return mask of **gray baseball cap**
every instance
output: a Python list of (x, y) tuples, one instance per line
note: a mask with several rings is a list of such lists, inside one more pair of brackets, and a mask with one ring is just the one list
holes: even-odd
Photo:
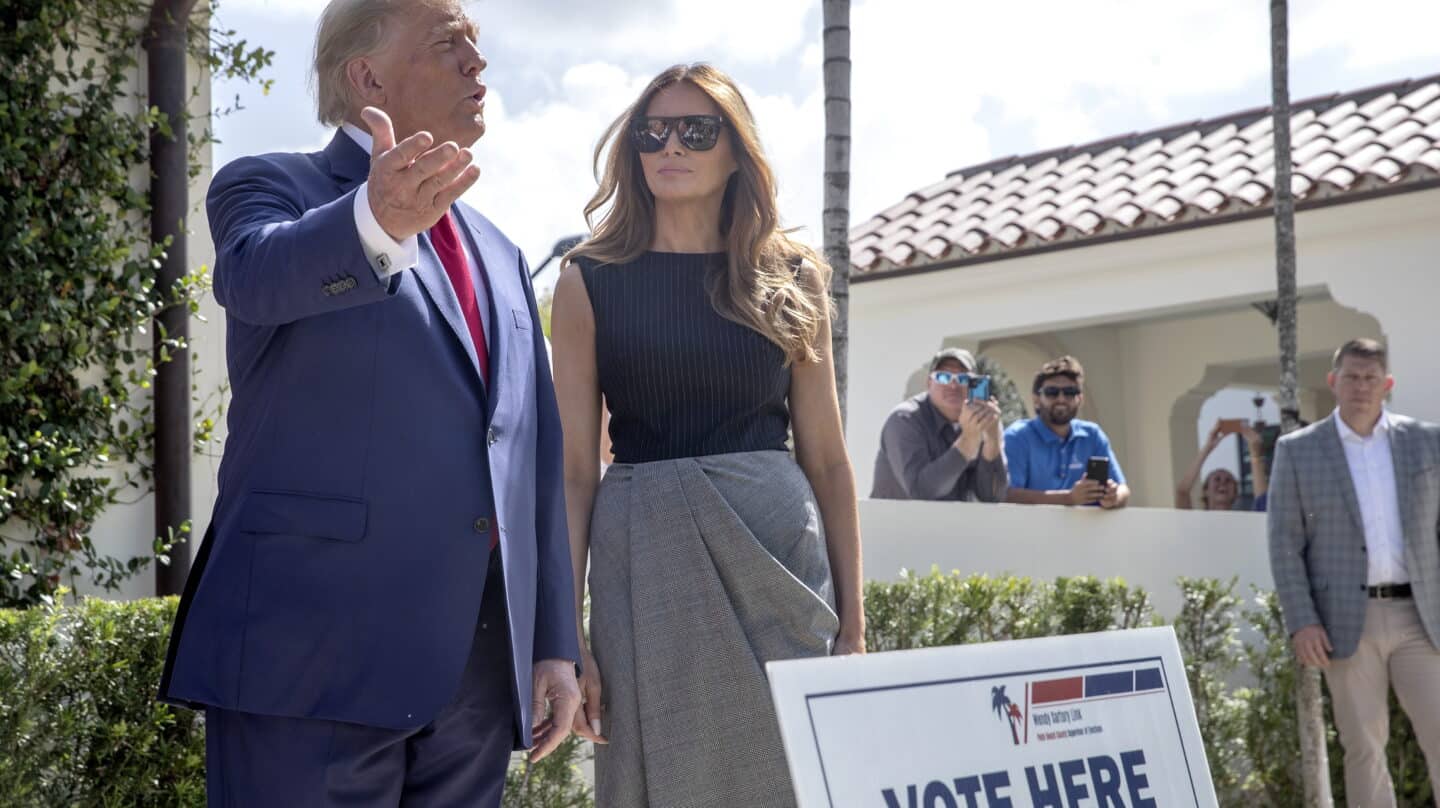
[(934, 371), (939, 364), (948, 359), (960, 362), (967, 372), (974, 372), (977, 368), (977, 363), (972, 353), (962, 348), (951, 347), (942, 349), (935, 354), (930, 363), (930, 370)]

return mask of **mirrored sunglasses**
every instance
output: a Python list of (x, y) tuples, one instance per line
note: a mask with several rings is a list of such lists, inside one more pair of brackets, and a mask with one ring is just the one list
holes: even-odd
[(930, 378), (937, 383), (942, 385), (957, 384), (969, 387), (975, 377), (968, 373), (957, 373), (945, 371), (935, 371), (930, 374)]
[(678, 131), (679, 142), (687, 149), (695, 151), (706, 151), (715, 147), (725, 122), (719, 115), (688, 115), (675, 117), (647, 116), (634, 118), (630, 125), (630, 137), (637, 151), (648, 154), (658, 152), (664, 149), (672, 131)]

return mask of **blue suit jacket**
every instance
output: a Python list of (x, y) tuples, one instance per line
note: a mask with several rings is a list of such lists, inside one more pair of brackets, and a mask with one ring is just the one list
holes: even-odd
[(454, 696), (470, 649), (487, 569), (490, 520), (499, 520), (513, 660), (516, 706), (521, 741), (528, 743), (532, 660), (578, 657), (563, 491), (560, 423), (533, 291), (523, 255), (486, 218), (457, 204), (457, 224), (487, 271), (490, 296), (490, 385), (483, 382), (461, 313), (442, 266), (422, 233), (420, 266), (379, 282), (363, 253), (353, 214), (353, 194), (368, 172), (369, 156), (341, 131), (323, 152), (237, 159), (215, 175), (206, 204), (217, 253), (213, 287), (227, 319), (227, 361), (233, 396), (211, 530), (186, 586), (160, 691), (164, 700), (268, 715), (336, 720), (403, 730), (424, 725)]

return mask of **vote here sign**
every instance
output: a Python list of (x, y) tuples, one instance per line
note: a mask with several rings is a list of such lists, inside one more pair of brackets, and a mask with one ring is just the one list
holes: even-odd
[(767, 668), (797, 796), (802, 808), (1212, 808), (1217, 803), (1173, 629), (1161, 627), (1071, 636), (844, 657), (771, 662)]

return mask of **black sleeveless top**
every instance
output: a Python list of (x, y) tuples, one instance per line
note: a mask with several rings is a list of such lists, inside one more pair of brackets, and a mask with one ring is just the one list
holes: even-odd
[(780, 348), (758, 332), (722, 317), (711, 304), (706, 283), (708, 274), (724, 272), (725, 254), (648, 253), (626, 265), (598, 265), (584, 258), (578, 261), (594, 314), (598, 384), (611, 413), (609, 432), (616, 463), (634, 463), (755, 450), (785, 450), (789, 427), (788, 398), (792, 373)]

